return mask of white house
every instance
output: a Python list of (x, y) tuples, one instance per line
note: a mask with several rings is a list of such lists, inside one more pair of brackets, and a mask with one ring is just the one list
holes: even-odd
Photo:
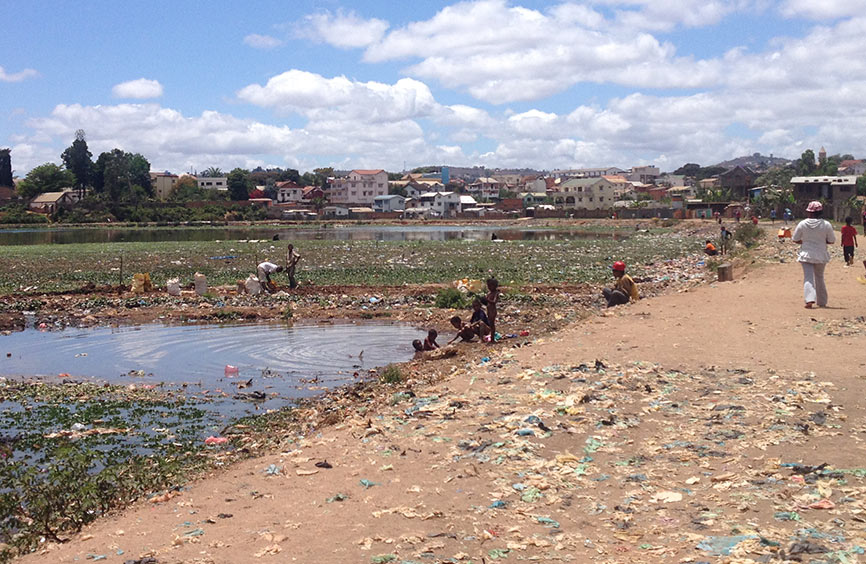
[(374, 198), (372, 207), (375, 212), (383, 213), (401, 211), (405, 209), (405, 197), (398, 195), (386, 195), (382, 196), (377, 196)]
[(482, 199), (498, 199), (500, 189), (506, 187), (505, 183), (501, 182), (494, 178), (480, 177), (467, 186), (467, 191), (473, 195)]
[(461, 196), (455, 192), (428, 192), (420, 195), (418, 198), (413, 198), (407, 201), (407, 205), (412, 206), (406, 209), (424, 210), (426, 215), (442, 217), (452, 217), (456, 214), (461, 212)]
[(559, 185), (559, 192), (554, 194), (554, 203), (557, 208), (594, 210), (601, 209), (610, 209), (617, 198), (614, 191), (619, 189), (619, 183), (613, 182), (604, 177), (595, 177), (593, 178), (581, 178), (571, 179)]
[(199, 189), (213, 190), (228, 191), (227, 177), (199, 177), (197, 181)]
[(285, 181), (281, 182), (277, 182), (275, 185), (277, 192), (276, 202), (283, 203), (300, 202), (303, 198), (304, 188), (291, 181)]
[(384, 170), (353, 170), (347, 177), (334, 179), (327, 192), (329, 202), (336, 204), (362, 204), (371, 205), (376, 197), (388, 194), (388, 176)]

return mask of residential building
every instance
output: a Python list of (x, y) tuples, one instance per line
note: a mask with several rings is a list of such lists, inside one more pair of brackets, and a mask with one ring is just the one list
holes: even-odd
[(844, 160), (839, 165), (837, 171), (837, 175), (851, 175), (860, 176), (866, 173), (866, 163), (862, 160)]
[(751, 169), (745, 167), (737, 166), (724, 172), (719, 175), (719, 185), (724, 190), (730, 190), (733, 199), (746, 199), (748, 196), (748, 190), (754, 187), (757, 176)]
[(615, 167), (606, 167), (604, 168), (587, 168), (560, 170), (555, 170), (550, 174), (555, 178), (597, 178), (608, 175), (618, 175), (627, 172)]
[(372, 204), (375, 197), (388, 194), (388, 180), (387, 173), (383, 170), (352, 170), (348, 176), (334, 180), (328, 190), (328, 198), (331, 203), (338, 204)]
[(304, 192), (304, 188), (292, 181), (284, 181), (275, 183), (276, 195), (276, 201), (279, 203), (285, 203), (300, 202), (303, 198)]
[(322, 217), (327, 219), (342, 218), (348, 218), (349, 214), (349, 208), (345, 206), (328, 205), (321, 209), (321, 213)]
[(52, 214), (61, 209), (69, 209), (73, 207), (78, 200), (77, 194), (70, 188), (57, 192), (48, 192), (40, 194), (31, 200), (28, 207), (34, 211), (47, 214)]
[(645, 184), (652, 184), (660, 175), (660, 168), (653, 166), (636, 166), (638, 167), (633, 167), (627, 176), (628, 180), (641, 182)]
[(592, 178), (573, 178), (560, 184), (559, 191), (554, 193), (554, 207), (561, 209), (609, 209), (617, 199), (615, 195), (615, 188), (620, 185), (603, 177), (594, 177)]
[(318, 199), (325, 199), (326, 197), (325, 191), (321, 187), (315, 186), (308, 186), (303, 188), (302, 195), (302, 201), (310, 201)]
[(405, 208), (405, 202), (406, 198), (400, 195), (392, 194), (394, 195), (389, 195), (377, 196), (374, 198), (372, 207), (375, 212), (381, 213), (385, 213), (399, 211), (403, 211)]
[(485, 200), (488, 199), (499, 199), (499, 190), (508, 186), (504, 183), (499, 181), (494, 178), (486, 177), (480, 177), (466, 187), (468, 192), (477, 198)]
[(411, 198), (406, 201), (407, 210), (423, 210), (426, 215), (441, 217), (453, 217), (462, 211), (461, 195), (455, 192), (428, 192), (420, 195), (418, 198)]
[(805, 206), (809, 201), (820, 200), (824, 203), (825, 219), (841, 220), (848, 210), (846, 204), (856, 193), (856, 186), (857, 176), (849, 175), (847, 176), (820, 176), (792, 177), (791, 182), (795, 199), (799, 205)]
[(196, 179), (199, 189), (211, 190), (228, 191), (227, 177), (200, 177)]
[(179, 176), (166, 172), (150, 172), (150, 178), (154, 195), (159, 199), (167, 199), (173, 192), (179, 178)]
[(604, 175), (602, 178), (611, 183), (613, 187), (613, 197), (617, 200), (622, 199), (633, 192), (634, 188), (632, 183), (627, 180), (623, 175)]
[(548, 197), (547, 192), (524, 192), (518, 195), (523, 203), (523, 207), (525, 208), (547, 203)]

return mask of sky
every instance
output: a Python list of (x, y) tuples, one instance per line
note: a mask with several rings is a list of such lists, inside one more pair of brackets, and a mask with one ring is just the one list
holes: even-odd
[(0, 147), (11, 147), (14, 173), (21, 176), (38, 164), (56, 162), (81, 128), (94, 155), (116, 148), (145, 155), (153, 169), (178, 173), (215, 168), (289, 167), (305, 171), (318, 167), (406, 169), (426, 165), (551, 169), (654, 164), (669, 172), (690, 161), (704, 165), (754, 153), (794, 159), (807, 149), (865, 157), (866, 127), (866, 0), (603, 0), (580, 2), (481, 0), (461, 2), (420, 2), (311, 0), (239, 2), (182, 0), (137, 2), (0, 0), (5, 28), (0, 37)]

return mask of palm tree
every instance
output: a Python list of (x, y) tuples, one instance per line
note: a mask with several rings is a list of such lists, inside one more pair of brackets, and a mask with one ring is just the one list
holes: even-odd
[(215, 178), (225, 176), (221, 169), (217, 167), (209, 167), (201, 173), (201, 177)]

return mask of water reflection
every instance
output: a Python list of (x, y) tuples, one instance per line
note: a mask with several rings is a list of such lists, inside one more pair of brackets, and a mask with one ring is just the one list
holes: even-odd
[(0, 230), (0, 245), (74, 244), (79, 243), (197, 241), (271, 239), (277, 234), (281, 240), (379, 241), (388, 242), (413, 241), (490, 240), (494, 232), (499, 240), (563, 240), (609, 238), (620, 239), (628, 236), (620, 233), (602, 233), (579, 230), (530, 229), (510, 228), (503, 229), (489, 226), (431, 225), (395, 225), (391, 226), (338, 226), (313, 229), (281, 229), (278, 225), (272, 230), (257, 228), (169, 228), (147, 229), (115, 229), (79, 228), (44, 230), (34, 229)]
[[(276, 404), (285, 404), (285, 399), (310, 396), (319, 393), (319, 389), (354, 381), (354, 373), (395, 362), (407, 361), (413, 354), (411, 340), (424, 337), (423, 331), (404, 324), (358, 323), (283, 326), (279, 324), (180, 326), (150, 325), (135, 327), (79, 329), (45, 332), (27, 330), (0, 337), (0, 350), (12, 356), (0, 359), (0, 376), (56, 376), (62, 372), (78, 379), (96, 379), (115, 384), (199, 383), (203, 389), (220, 389), (232, 396), (243, 390), (242, 396), (257, 393), (277, 396)], [(227, 375), (226, 364), (237, 368), (237, 374)], [(251, 380), (250, 386), (238, 388), (236, 383)]]

